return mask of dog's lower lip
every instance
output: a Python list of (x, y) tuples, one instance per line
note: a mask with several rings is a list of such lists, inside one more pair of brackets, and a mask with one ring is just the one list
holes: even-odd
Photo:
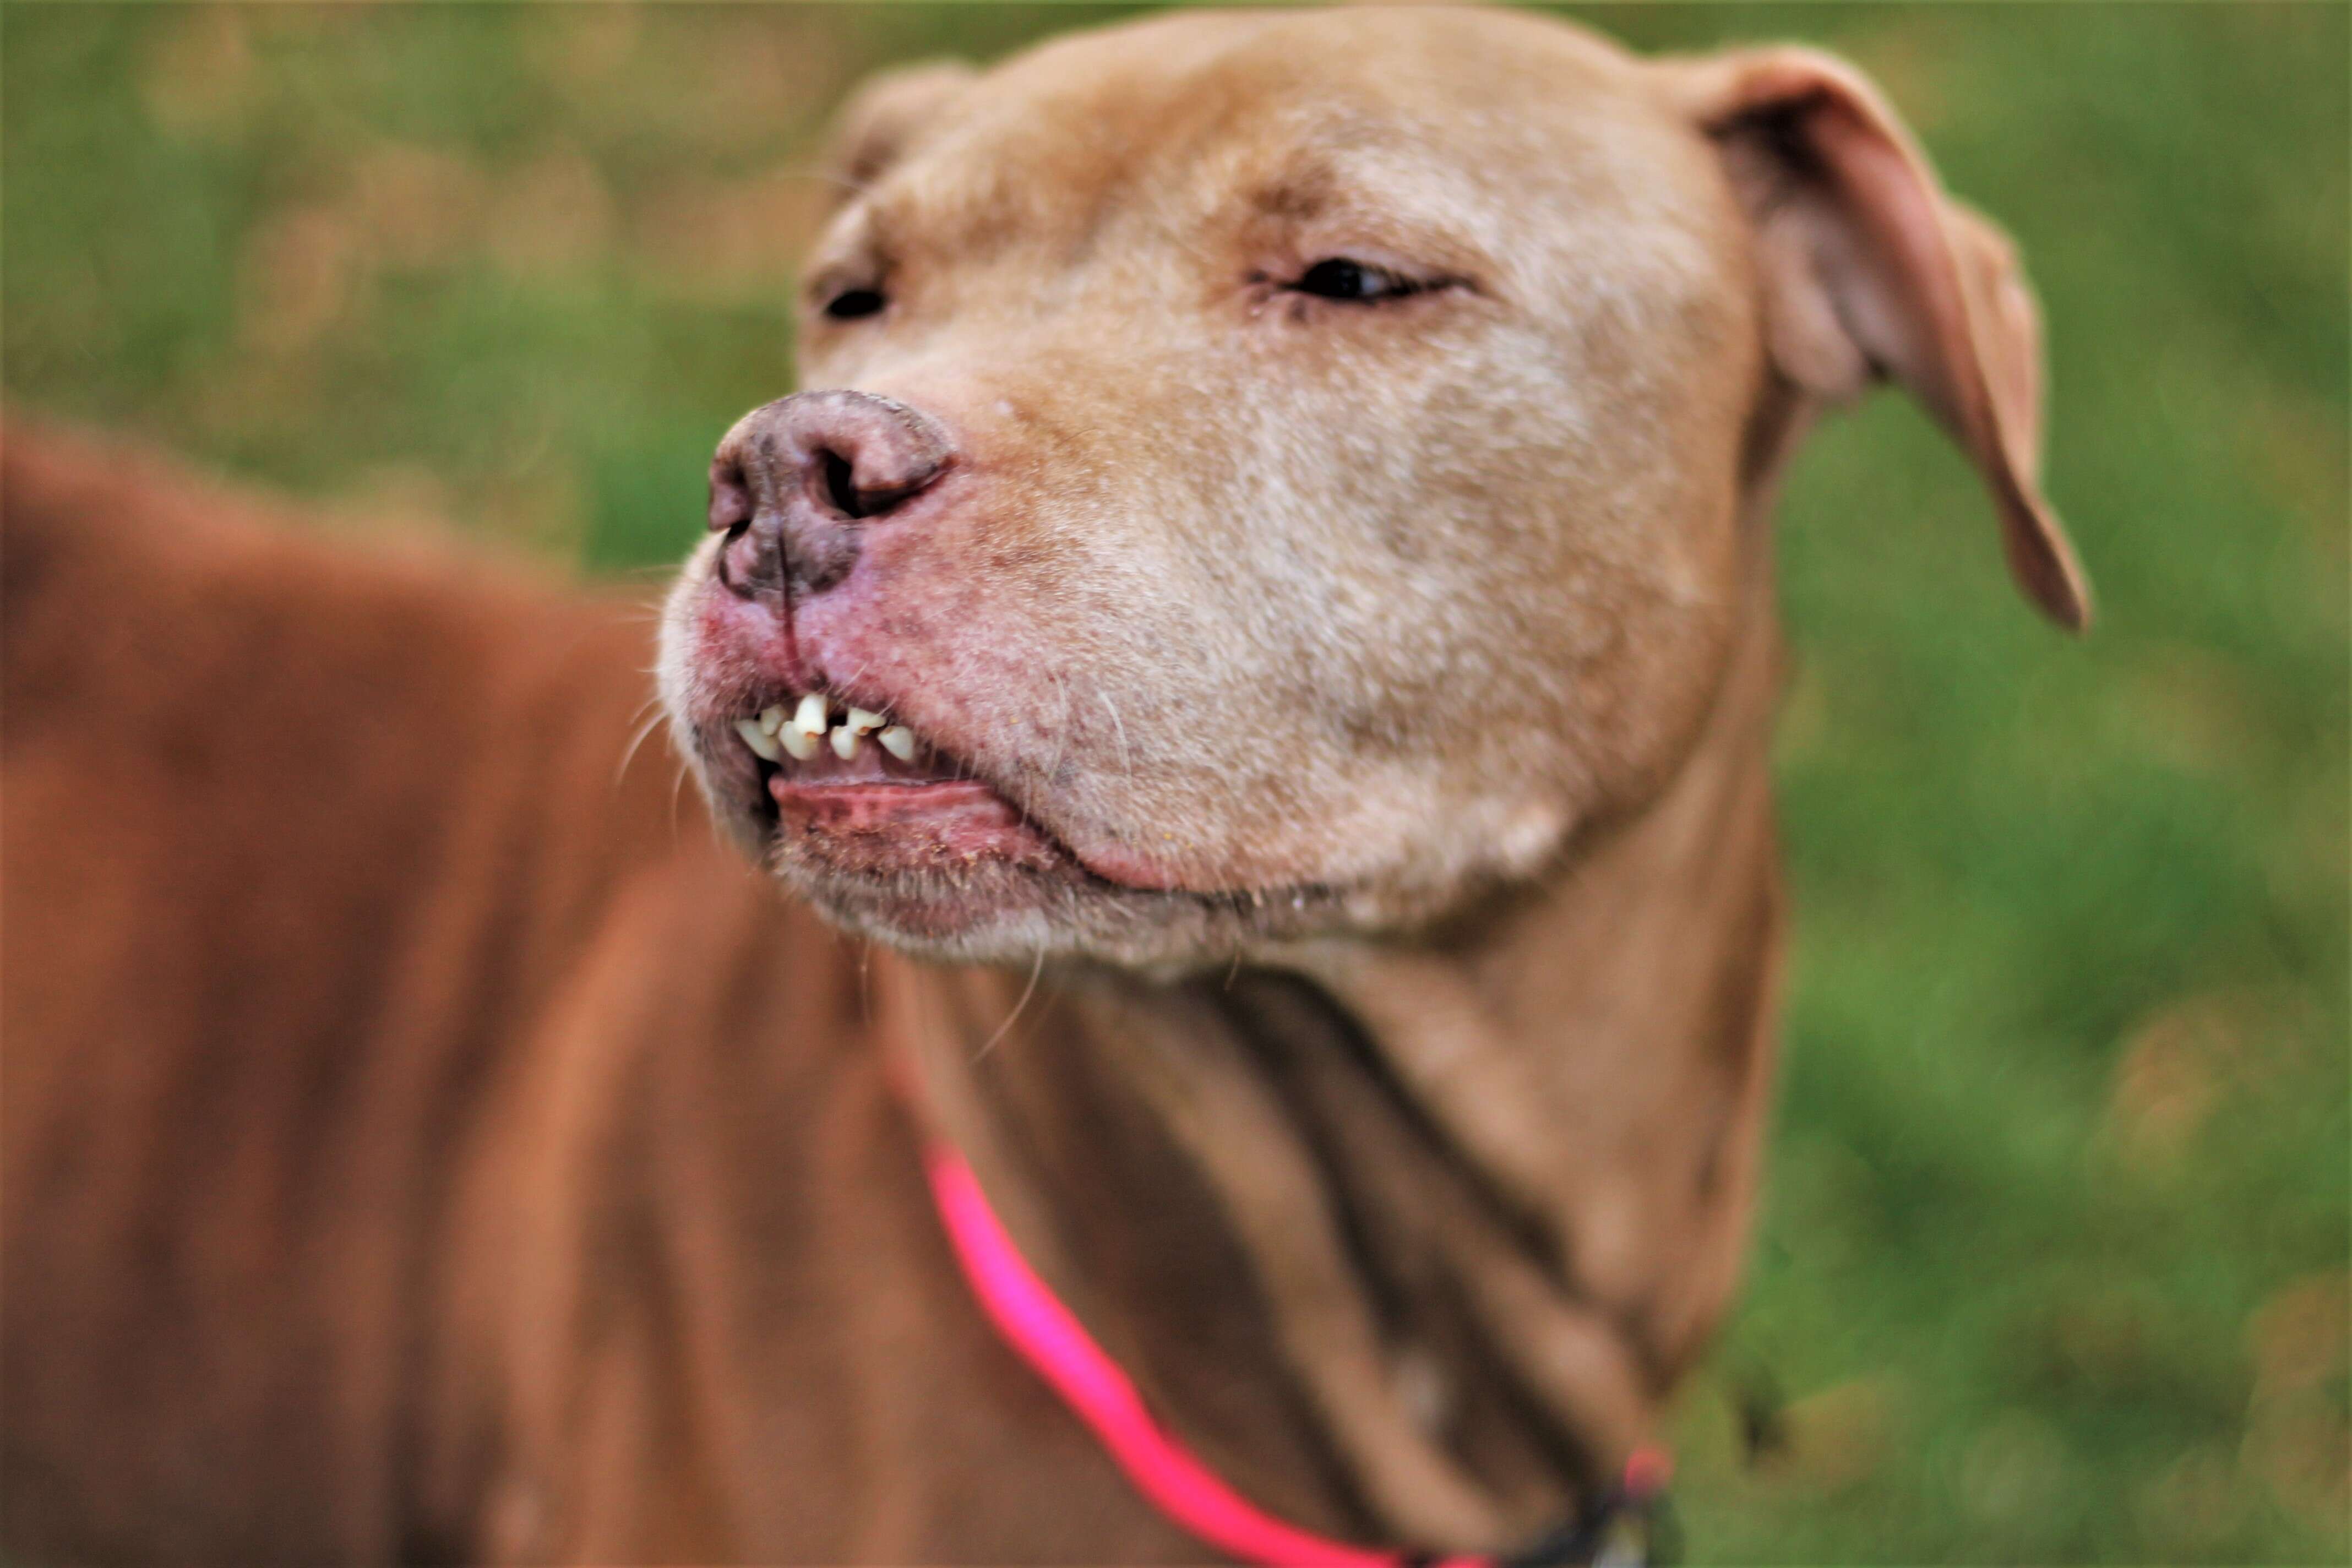
[(974, 779), (919, 783), (803, 783), (779, 773), (767, 781), (768, 793), (779, 810), (778, 831), (853, 841), (870, 858), (915, 861), (942, 858), (961, 861), (994, 857), (1039, 866), (1060, 858), (1052, 841), (989, 784)]

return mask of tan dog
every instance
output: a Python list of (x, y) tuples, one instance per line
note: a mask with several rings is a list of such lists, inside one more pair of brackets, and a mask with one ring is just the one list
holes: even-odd
[(842, 166), (856, 186), (811, 266), (804, 393), (747, 416), (713, 462), (712, 530), (669, 603), (661, 685), (718, 820), (860, 943), (836, 939), (669, 816), (666, 778), (621, 759), (646, 649), (615, 610), (425, 563), (366, 562), (249, 524), (47, 441), (6, 452), (6, 1524), (11, 1552), (73, 1557), (860, 1561), (1161, 1560), (1195, 1555), (977, 1316), (921, 1190), (916, 1124), (961, 1146), (1025, 1253), (1193, 1449), (1256, 1503), (1321, 1532), (1420, 1549), (1504, 1549), (1594, 1496), (1705, 1342), (1737, 1276), (1763, 1116), (1780, 923), (1766, 752), (1777, 659), (1765, 517), (1778, 471), (1813, 409), (1888, 374), (1921, 396), (1979, 464), (2026, 592), (2066, 625), (2087, 613), (2070, 551), (2036, 491), (2038, 329), (2004, 243), (1943, 195), (1884, 104), (1846, 68), (1798, 50), (1645, 63), (1549, 20), (1452, 11), (1172, 16), (1050, 44), (979, 78), (944, 68), (884, 79), (849, 110)]

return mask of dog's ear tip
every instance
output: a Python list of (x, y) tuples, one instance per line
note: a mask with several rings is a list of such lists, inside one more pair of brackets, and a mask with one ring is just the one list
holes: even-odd
[(2093, 633), (2097, 617), (2096, 606), (2086, 585), (2077, 584), (2070, 595), (2036, 601), (2046, 616), (2062, 630), (2076, 638), (2086, 638)]
[(2095, 598), (2085, 574), (2073, 552), (2059, 521), (2044, 503), (2036, 501), (2026, 516), (2004, 518), (2012, 574), (2026, 598), (2050, 621), (2074, 637), (2088, 636), (2096, 616)]
[(2048, 608), (2053, 617), (2068, 632), (2077, 637), (2086, 637), (2091, 633), (2098, 617), (2097, 599), (2088, 580), (2079, 564), (2070, 560), (2063, 580), (2063, 591)]

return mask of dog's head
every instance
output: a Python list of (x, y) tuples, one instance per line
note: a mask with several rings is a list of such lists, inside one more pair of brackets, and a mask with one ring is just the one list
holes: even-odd
[(1985, 474), (2020, 583), (2056, 619), (2079, 626), (2086, 605), (2066, 543), (2036, 492), (2039, 337), (2031, 300), (1998, 234), (1947, 198), (1879, 98), (1845, 67), (1801, 50), (1643, 63), (1570, 26), (1519, 15), (1450, 10), (1171, 16), (1054, 42), (980, 76), (943, 66), (883, 78), (849, 108), (839, 146), (848, 195), (808, 267), (801, 393), (748, 414), (717, 451), (709, 527), (669, 602), (661, 673), (675, 726), (720, 818), (836, 921), (943, 956), (1026, 961), (1036, 951), (1160, 963), (1227, 957), (1248, 942), (1423, 921), (1548, 866), (1582, 823), (1636, 805), (1675, 772), (1723, 677), (1754, 547), (1742, 528), (1794, 408), (1893, 376), (1923, 399)]

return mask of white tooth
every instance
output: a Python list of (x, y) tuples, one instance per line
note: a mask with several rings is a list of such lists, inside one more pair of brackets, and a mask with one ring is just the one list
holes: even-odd
[(845, 761), (854, 757), (860, 745), (860, 736), (845, 725), (833, 729), (830, 734), (832, 748), (837, 756)]
[(808, 761), (815, 756), (822, 745), (819, 737), (810, 733), (789, 722), (777, 734), (776, 739), (784, 751), (799, 761)]
[(786, 715), (782, 704), (769, 706), (759, 714), (759, 727), (764, 732), (773, 735), (783, 726)]
[(896, 725), (882, 730), (877, 738), (881, 745), (902, 762), (912, 762), (918, 744), (914, 731), (903, 725)]
[(845, 723), (856, 734), (861, 736), (883, 727), (885, 721), (882, 715), (861, 708), (853, 707), (848, 710)]
[(780, 760), (781, 752), (776, 740), (762, 731), (755, 719), (744, 718), (735, 721), (735, 727), (748, 746), (764, 760), (775, 762)]
[(828, 727), (828, 707), (826, 700), (823, 695), (812, 692), (803, 698), (792, 721), (793, 724), (805, 733), (813, 737), (822, 735)]

